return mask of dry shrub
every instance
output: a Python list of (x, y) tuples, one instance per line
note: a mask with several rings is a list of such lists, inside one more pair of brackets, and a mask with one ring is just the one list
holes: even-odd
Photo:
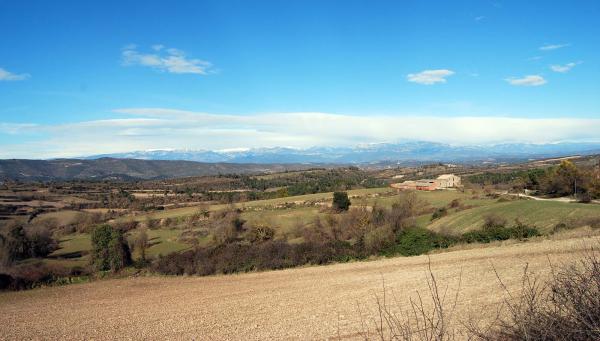
[(452, 208), (457, 208), (461, 206), (461, 204), (460, 199), (456, 198), (458, 199), (454, 199), (450, 202), (449, 207)]
[(239, 210), (223, 210), (215, 213), (211, 218), (210, 224), (209, 224), (212, 231), (214, 242), (218, 245), (231, 243), (240, 240), (240, 235), (244, 229), (244, 225), (245, 221), (241, 219), (240, 212)]
[(133, 230), (134, 230), (139, 226), (139, 222), (133, 219), (134, 218), (130, 218), (122, 222), (119, 222), (116, 227), (121, 230), (121, 231), (126, 232)]
[(499, 318), (483, 332), (477, 328), (472, 328), (471, 332), (480, 339), (489, 340), (600, 340), (600, 259), (598, 255), (598, 251), (592, 248), (581, 259), (574, 263), (557, 269), (551, 265), (552, 275), (549, 281), (542, 281), (525, 267), (520, 295), (514, 298), (498, 277), (506, 295), (505, 304), (507, 315)]
[(453, 295), (449, 295), (447, 286), (441, 287), (431, 269), (431, 262), (428, 266), (427, 282), (429, 291), (427, 299), (417, 292), (417, 299), (410, 299), (408, 312), (399, 310), (400, 305), (398, 300), (391, 291), (391, 298), (383, 280), (382, 296), (375, 296), (376, 304), (376, 317), (368, 322), (359, 309), (361, 324), (361, 335), (366, 340), (378, 339), (383, 341), (388, 340), (427, 340), (448, 341), (457, 339), (458, 331), (455, 327), (455, 318), (454, 314), (459, 298), (462, 272), (458, 279), (458, 286)]
[(371, 213), (363, 205), (363, 207), (351, 209), (345, 214), (341, 215), (340, 218), (339, 224), (342, 228), (344, 236), (342, 237), (345, 239), (355, 239), (357, 240), (366, 234), (371, 228)]
[(426, 205), (426, 203), (419, 199), (415, 193), (411, 192), (402, 192), (399, 198), (392, 206), (387, 218), (389, 223), (394, 231), (397, 232), (413, 226), (415, 225), (415, 218), (423, 209)]
[(0, 274), (0, 291), (5, 290), (24, 290), (46, 285), (56, 284), (60, 279), (67, 279), (66, 284), (71, 276), (78, 276), (85, 275), (85, 271), (80, 268), (69, 269), (58, 265), (50, 265), (39, 262), (34, 262), (15, 266)]
[(303, 236), (304, 232), (307, 229), (306, 224), (305, 224), (301, 221), (303, 220), (297, 219), (292, 226), (288, 228), (283, 230), (283, 234), (286, 240), (289, 240), (298, 238)]
[(273, 239), (275, 234), (275, 230), (267, 226), (260, 225), (250, 227), (246, 234), (245, 239), (252, 243), (256, 243), (265, 241)]
[(305, 241), (315, 243), (322, 243), (334, 241), (339, 241), (343, 239), (344, 232), (339, 222), (339, 218), (335, 215), (329, 214), (322, 218), (318, 216), (314, 219), (312, 226), (307, 227), (303, 232), (303, 237)]
[(529, 340), (533, 341), (550, 340), (568, 340), (583, 341), (600, 340), (600, 257), (597, 249), (590, 247), (581, 258), (570, 264), (559, 267), (550, 264), (551, 274), (549, 280), (544, 280), (530, 272), (527, 265), (524, 270), (520, 291), (515, 295), (507, 288), (494, 268), (498, 280), (505, 294), (505, 299), (494, 320), (487, 322), (474, 317), (466, 321), (457, 319), (454, 315), (459, 298), (461, 273), (455, 293), (449, 295), (448, 287), (441, 287), (431, 269), (429, 264), (427, 282), (429, 291), (427, 299), (417, 292), (417, 299), (411, 299), (408, 311), (401, 311), (399, 302), (393, 294), (391, 299), (384, 282), (382, 296), (376, 296), (376, 306), (375, 317), (368, 321), (359, 307), (358, 313), (361, 321), (361, 336), (366, 340), (376, 339), (383, 340), (452, 340), (457, 339), (482, 340)]
[(583, 217), (573, 218), (564, 223), (567, 227), (570, 227), (574, 228), (579, 227), (588, 226), (592, 228), (600, 228), (600, 216), (596, 216), (592, 217)]
[(364, 245), (367, 252), (371, 254), (374, 254), (393, 244), (395, 241), (396, 237), (392, 229), (387, 225), (378, 227), (366, 233), (364, 237)]
[(505, 227), (507, 223), (506, 219), (496, 214), (489, 214), (484, 217), (484, 221), (483, 228), (486, 229), (502, 227)]

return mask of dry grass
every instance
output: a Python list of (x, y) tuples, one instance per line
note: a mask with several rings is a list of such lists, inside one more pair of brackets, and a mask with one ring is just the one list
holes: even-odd
[[(376, 318), (380, 314), (372, 303), (381, 290), (382, 278), (400, 303), (394, 307), (404, 312), (411, 309), (410, 300), (417, 302), (419, 293), (426, 295), (429, 291), (427, 279), (428, 256), (418, 256), (277, 271), (224, 276), (200, 277), (148, 277), (101, 281), (93, 283), (0, 294), (0, 335), (7, 339), (85, 339), (115, 337), (142, 339), (321, 339), (325, 338), (362, 339), (361, 319), (357, 314), (357, 304), (362, 307), (363, 320)], [(545, 240), (430, 255), (431, 268), (440, 287), (456, 284), (461, 277), (460, 297), (453, 312), (459, 320), (473, 315), (484, 319), (494, 319), (495, 309), (504, 297), (504, 292), (497, 280), (494, 267), (509, 292), (514, 292), (521, 287), (522, 271), (527, 263), (530, 271), (543, 278), (549, 276), (548, 259), (555, 265), (572, 260), (585, 246), (583, 237), (563, 240)]]

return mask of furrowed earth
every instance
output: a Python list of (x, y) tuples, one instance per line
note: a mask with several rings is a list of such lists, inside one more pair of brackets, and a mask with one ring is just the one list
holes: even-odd
[(550, 265), (566, 262), (578, 256), (581, 251), (599, 241), (596, 237), (565, 237), (538, 238), (525, 242), (504, 242), (424, 256), (404, 257), (265, 272), (203, 277), (144, 277), (104, 280), (88, 283), (0, 294), (0, 339), (102, 339), (118, 337), (124, 339), (179, 339), (212, 340), (237, 339), (363, 339), (365, 327), (372, 330), (377, 308), (376, 297), (382, 297), (384, 285), (389, 303), (400, 312), (409, 309), (409, 298), (417, 299), (417, 291), (429, 305), (427, 280), (429, 263), (442, 291), (448, 286), (447, 301), (451, 302), (460, 283), (455, 323), (466, 320), (471, 316), (491, 320), (506, 295), (496, 276), (496, 271), (510, 292), (518, 292), (525, 266), (541, 279), (549, 274)]

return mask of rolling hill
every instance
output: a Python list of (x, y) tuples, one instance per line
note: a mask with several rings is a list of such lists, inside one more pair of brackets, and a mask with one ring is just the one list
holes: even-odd
[(181, 177), (241, 173), (252, 173), (279, 172), (287, 170), (299, 170), (314, 167), (314, 165), (288, 164), (261, 164), (207, 163), (188, 161), (175, 161), (103, 158), (91, 160), (71, 159), (43, 160), (34, 160), (16, 159), (0, 160), (0, 180), (5, 179), (30, 181), (70, 180), (74, 179), (121, 180), (175, 178)]

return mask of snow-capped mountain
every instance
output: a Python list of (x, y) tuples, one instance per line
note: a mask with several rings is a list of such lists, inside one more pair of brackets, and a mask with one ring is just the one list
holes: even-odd
[(152, 160), (181, 160), (207, 162), (249, 163), (368, 163), (384, 161), (445, 161), (464, 162), (488, 160), (508, 160), (527, 159), (582, 154), (591, 154), (600, 153), (600, 143), (579, 143), (529, 144), (519, 143), (472, 146), (456, 146), (432, 142), (416, 141), (414, 142), (366, 144), (353, 147), (313, 147), (305, 149), (299, 149), (282, 147), (228, 150), (220, 151), (198, 150), (157, 150), (97, 155), (85, 157), (88, 159), (95, 159), (104, 157)]

